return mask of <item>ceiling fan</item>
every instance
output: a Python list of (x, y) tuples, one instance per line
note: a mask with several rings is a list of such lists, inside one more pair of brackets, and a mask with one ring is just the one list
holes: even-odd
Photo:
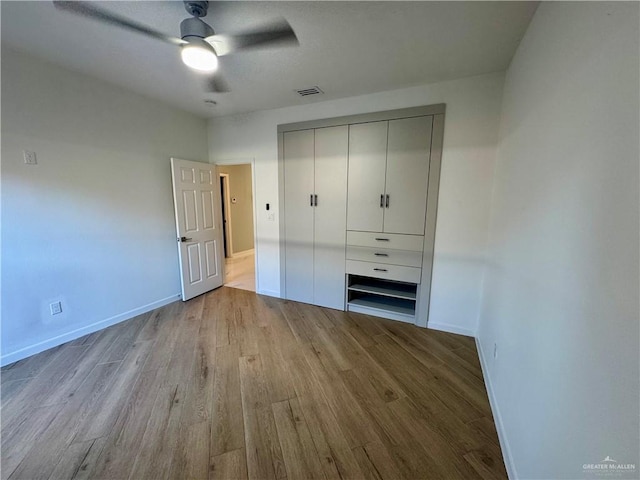
[(295, 32), (284, 18), (277, 19), (256, 29), (236, 34), (216, 34), (211, 26), (204, 22), (201, 18), (207, 15), (209, 1), (184, 1), (185, 10), (192, 16), (180, 22), (180, 38), (164, 34), (137, 22), (110, 12), (86, 1), (64, 1), (54, 0), (53, 4), (57, 9), (79, 15), (140, 33), (176, 46), (180, 48), (183, 63), (195, 71), (206, 74), (205, 91), (217, 93), (229, 91), (226, 83), (218, 73), (218, 57), (253, 48), (274, 45), (299, 44)]

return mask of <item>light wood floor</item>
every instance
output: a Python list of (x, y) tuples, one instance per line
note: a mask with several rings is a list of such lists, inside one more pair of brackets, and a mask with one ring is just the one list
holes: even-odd
[(148, 479), (174, 478), (279, 479), (299, 480), (308, 478), (439, 479), (507, 478), (502, 460), (473, 339), (398, 323), (255, 295), (250, 292), (225, 287), (188, 302), (178, 302), (16, 363), (2, 369), (2, 478), (21, 479), (71, 478)]
[(225, 259), (225, 286), (256, 292), (255, 277), (255, 253), (251, 253), (237, 257)]

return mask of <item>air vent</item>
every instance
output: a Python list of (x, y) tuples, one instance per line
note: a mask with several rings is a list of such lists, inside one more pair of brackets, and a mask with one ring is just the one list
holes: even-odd
[(322, 94), (324, 93), (318, 86), (314, 86), (312, 87), (301, 89), (297, 89), (296, 91), (299, 95), (303, 97), (313, 95)]

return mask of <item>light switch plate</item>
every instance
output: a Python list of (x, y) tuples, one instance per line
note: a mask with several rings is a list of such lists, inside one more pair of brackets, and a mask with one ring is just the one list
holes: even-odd
[(53, 315), (60, 314), (62, 311), (61, 303), (62, 302), (58, 301), (50, 304), (50, 309), (51, 315)]
[(30, 165), (36, 165), (37, 163), (36, 153), (31, 151), (25, 150), (23, 151), (24, 159), (24, 163)]

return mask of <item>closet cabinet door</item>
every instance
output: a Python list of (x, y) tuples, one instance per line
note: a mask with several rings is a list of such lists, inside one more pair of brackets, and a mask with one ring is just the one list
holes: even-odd
[(381, 232), (383, 227), (384, 207), (381, 207), (381, 197), (385, 190), (385, 174), (388, 121), (377, 122), (349, 125), (349, 139), (347, 225), (347, 230)]
[(432, 124), (432, 116), (393, 120), (389, 121), (386, 178), (386, 193), (389, 203), (384, 213), (384, 232), (407, 234), (424, 235), (429, 166)]
[(314, 305), (344, 310), (346, 227), (347, 167), (348, 145), (348, 126), (315, 129), (315, 193), (317, 197), (317, 204), (314, 209), (315, 213), (314, 258)]
[(314, 130), (309, 130), (284, 133), (284, 186), (286, 202), (284, 207), (285, 243), (285, 280), (286, 298), (307, 303), (313, 303), (313, 282), (314, 242), (314, 209), (311, 205), (310, 198), (314, 191)]

